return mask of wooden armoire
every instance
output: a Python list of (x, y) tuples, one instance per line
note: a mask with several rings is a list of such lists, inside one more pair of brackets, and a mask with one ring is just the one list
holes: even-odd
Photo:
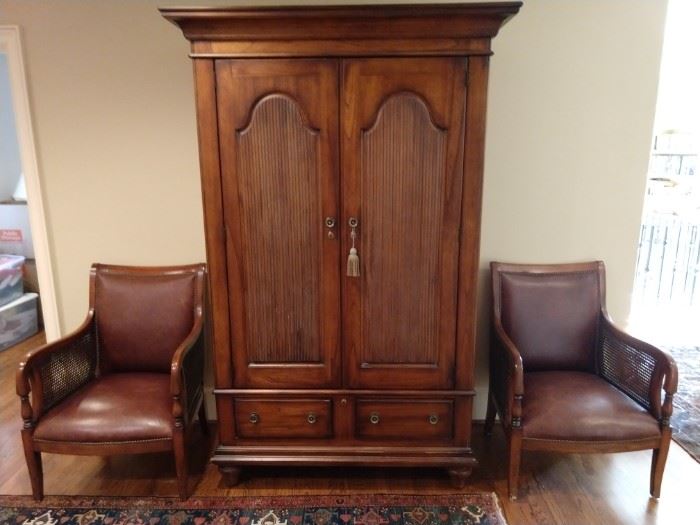
[(196, 90), (196, 103), (211, 301), (219, 443), (212, 460), (232, 485), (244, 465), (365, 465), (446, 467), (456, 485), (462, 485), (476, 463), (470, 444), (474, 383), (475, 317), (488, 65), (492, 39), (504, 22), (518, 11), (521, 2), (502, 3), (264, 8), (164, 8), (162, 14), (180, 27), (191, 44)]

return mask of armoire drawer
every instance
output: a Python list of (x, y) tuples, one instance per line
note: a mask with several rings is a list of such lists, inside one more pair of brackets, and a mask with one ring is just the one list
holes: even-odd
[(235, 399), (235, 420), (238, 437), (245, 438), (326, 438), (332, 436), (331, 401), (326, 399), (311, 400), (305, 399), (244, 399)]
[(441, 440), (451, 439), (453, 435), (453, 400), (391, 399), (358, 399), (356, 403), (356, 434), (357, 438), (412, 440), (420, 441)]

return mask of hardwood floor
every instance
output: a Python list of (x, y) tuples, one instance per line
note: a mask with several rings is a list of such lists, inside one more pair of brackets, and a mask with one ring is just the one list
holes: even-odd
[[(497, 492), (510, 525), (527, 524), (558, 524), (573, 525), (596, 524), (666, 524), (686, 522), (696, 512), (694, 502), (700, 482), (700, 465), (675, 443), (671, 446), (660, 500), (649, 499), (648, 486), (651, 451), (604, 455), (561, 455), (533, 452), (525, 453), (521, 470), (521, 497), (516, 501), (507, 500), (505, 477), (505, 441), (498, 427), (486, 443), (482, 437), (480, 425), (476, 425), (474, 449), (480, 462), (464, 492), (490, 490)], [(259, 495), (376, 493), (455, 493), (443, 470), (409, 469), (256, 468), (244, 470), (241, 483), (233, 489), (223, 488), (217, 468), (207, 462), (210, 444), (199, 434), (191, 452), (192, 469), (191, 484), (198, 482), (194, 495)], [(166, 454), (101, 458), (45, 454), (44, 458), (45, 492), (50, 495), (104, 495), (137, 496), (155, 495), (176, 496), (177, 490), (173, 460)], [(0, 352), (0, 494), (31, 494), (20, 439), (19, 401), (15, 393), (14, 376), (17, 365), (25, 353), (43, 342), (41, 333), (13, 348)]]

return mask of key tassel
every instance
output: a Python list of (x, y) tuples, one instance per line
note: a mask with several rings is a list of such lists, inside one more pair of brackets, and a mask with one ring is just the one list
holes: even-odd
[(360, 263), (356, 248), (352, 247), (349, 254), (347, 262), (347, 276), (352, 277), (358, 277), (360, 274)]

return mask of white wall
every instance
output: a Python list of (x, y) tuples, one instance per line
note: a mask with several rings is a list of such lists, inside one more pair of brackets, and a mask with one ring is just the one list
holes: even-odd
[[(643, 200), (651, 141), (662, 45), (666, 2), (651, 0), (542, 0), (526, 2), (521, 12), (506, 26), (495, 40), (490, 82), (481, 255), (484, 274), (489, 260), (520, 262), (568, 262), (604, 259), (607, 267), (607, 302), (612, 318), (624, 325), (629, 313)], [(479, 368), (481, 390), (486, 389), (487, 296), (482, 285)], [(479, 396), (479, 413), (483, 413), (485, 396)]]
[[(490, 87), (482, 239), (482, 280), (477, 417), (483, 417), (486, 357), (484, 337), (487, 331), (485, 272), (489, 260), (553, 262), (604, 258), (609, 270), (608, 301), (612, 315), (623, 322), (628, 314), (635, 255), (651, 135), (666, 3), (662, 0), (529, 0), (495, 40)], [(22, 26), (40, 168), (48, 217), (63, 329), (76, 326), (86, 310), (88, 268), (92, 261), (139, 264), (178, 263), (205, 259), (191, 68), (187, 55), (188, 45), (178, 30), (159, 16), (156, 1), (0, 0), (0, 23)]]
[(12, 94), (10, 90), (9, 72), (7, 58), (4, 53), (0, 53), (0, 201), (11, 198), (21, 177), (22, 169), (19, 154), (19, 149), (12, 103)]

